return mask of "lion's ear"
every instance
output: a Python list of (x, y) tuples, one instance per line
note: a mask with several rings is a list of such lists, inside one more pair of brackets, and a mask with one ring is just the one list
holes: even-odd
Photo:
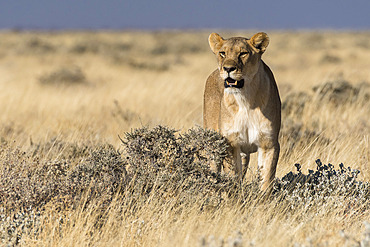
[(224, 40), (219, 34), (215, 33), (211, 33), (208, 40), (209, 40), (209, 44), (212, 51), (216, 54), (221, 47), (222, 47)]
[(250, 40), (251, 45), (256, 48), (259, 53), (264, 53), (266, 49), (269, 44), (269, 40), (270, 40), (267, 34), (263, 32), (258, 32), (260, 33), (255, 34)]

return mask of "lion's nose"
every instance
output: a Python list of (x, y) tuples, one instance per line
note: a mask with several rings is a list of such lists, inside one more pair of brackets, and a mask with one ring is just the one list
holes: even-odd
[(236, 70), (236, 67), (223, 67), (224, 71), (227, 71), (225, 72), (229, 73), (233, 71)]

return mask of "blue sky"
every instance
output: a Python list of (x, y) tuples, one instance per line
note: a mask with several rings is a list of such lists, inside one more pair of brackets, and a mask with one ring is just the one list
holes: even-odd
[(171, 0), (126, 0), (122, 1), (112, 0), (99, 1), (95, 0), (33, 0), (3, 0), (0, 4), (0, 29), (106, 29), (210, 29), (214, 28), (219, 29), (339, 29), (370, 30), (370, 0), (308, 0), (304, 1), (294, 0), (262, 0), (248, 1), (226, 0), (187, 0), (181, 1)]

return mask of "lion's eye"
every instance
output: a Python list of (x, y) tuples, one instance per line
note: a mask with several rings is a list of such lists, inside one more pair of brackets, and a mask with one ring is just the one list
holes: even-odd
[(223, 58), (225, 58), (226, 54), (225, 56), (225, 52), (219, 52), (219, 55)]
[(248, 52), (241, 52), (239, 56), (242, 57), (246, 57), (244, 56), (248, 55)]

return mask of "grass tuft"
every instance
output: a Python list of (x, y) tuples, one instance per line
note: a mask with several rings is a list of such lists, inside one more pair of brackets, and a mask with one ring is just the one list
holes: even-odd
[(88, 82), (84, 73), (79, 67), (75, 66), (67, 66), (58, 69), (47, 74), (43, 75), (39, 77), (39, 82), (44, 85), (69, 85), (84, 84)]

